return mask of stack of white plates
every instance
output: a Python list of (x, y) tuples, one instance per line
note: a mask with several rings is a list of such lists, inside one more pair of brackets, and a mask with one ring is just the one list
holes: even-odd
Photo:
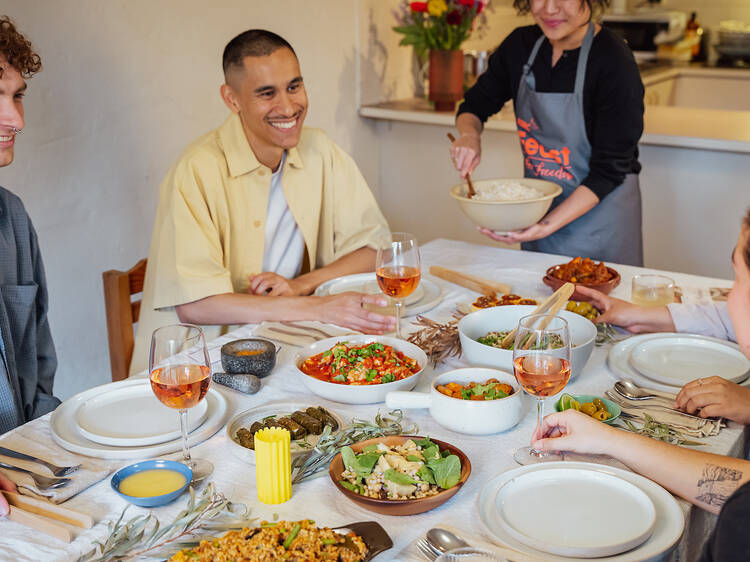
[[(122, 459), (141, 458), (161, 455), (180, 450), (182, 445), (178, 411), (161, 404), (153, 393), (148, 379), (135, 378), (99, 386), (80, 393), (62, 403), (52, 414), (50, 424), (53, 439), (62, 447), (75, 453), (107, 459)], [(210, 388), (204, 400), (188, 411), (189, 444), (194, 445), (208, 439), (223, 426), (227, 415), (227, 402), (223, 395), (214, 388)]]
[(495, 476), (479, 491), (478, 502), (480, 519), (488, 535), (497, 543), (544, 560), (564, 560), (593, 558), (616, 561), (631, 561), (655, 558), (669, 551), (681, 537), (684, 526), (683, 513), (673, 496), (654, 482), (631, 472), (596, 464), (572, 462), (551, 462), (523, 466)]
[(750, 361), (744, 355), (737, 344), (730, 342), (704, 336), (672, 333), (660, 333), (634, 336), (618, 343), (610, 350), (608, 361), (611, 369), (619, 375), (633, 379), (636, 383), (671, 392), (675, 392), (687, 383), (696, 379), (717, 376), (724, 378), (732, 382), (741, 383), (750, 376)]
[[(333, 279), (319, 286), (315, 291), (315, 295), (320, 296), (332, 295), (351, 291), (368, 294), (384, 296), (380, 289), (374, 272), (344, 276)], [(413, 293), (405, 299), (403, 316), (411, 316), (423, 313), (435, 307), (441, 300), (441, 287), (433, 281), (422, 276), (420, 283)]]

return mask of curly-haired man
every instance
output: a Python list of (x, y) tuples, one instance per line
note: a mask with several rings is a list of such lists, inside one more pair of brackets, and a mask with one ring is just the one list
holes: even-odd
[[(0, 434), (52, 410), (61, 402), (51, 394), (57, 362), (47, 317), (48, 307), (45, 275), (35, 230), (20, 198), (0, 186)], [(23, 98), (27, 85), (25, 80), (41, 69), (40, 56), (34, 52), (30, 43), (16, 28), (7, 16), (0, 16), (0, 168), (13, 162), (15, 142), (24, 125)]]

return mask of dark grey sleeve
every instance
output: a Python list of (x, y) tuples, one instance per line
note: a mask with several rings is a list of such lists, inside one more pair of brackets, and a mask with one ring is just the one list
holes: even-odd
[(36, 233), (32, 224), (29, 222), (30, 237), (34, 274), (34, 279), (38, 286), (36, 301), (36, 316), (37, 320), (36, 333), (37, 367), (37, 387), (32, 418), (43, 415), (55, 409), (61, 402), (53, 394), (53, 386), (57, 363), (56, 354), (48, 320), (48, 297), (45, 273)]

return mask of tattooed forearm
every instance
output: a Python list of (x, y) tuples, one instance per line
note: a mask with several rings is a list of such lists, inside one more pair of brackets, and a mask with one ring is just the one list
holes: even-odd
[(708, 464), (704, 467), (701, 479), (698, 480), (697, 487), (701, 493), (695, 499), (708, 505), (722, 506), (737, 488), (743, 473), (740, 471), (721, 466)]

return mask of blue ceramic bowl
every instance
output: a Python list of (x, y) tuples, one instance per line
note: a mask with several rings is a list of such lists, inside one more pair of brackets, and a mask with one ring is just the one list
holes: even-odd
[[(593, 402), (594, 398), (599, 398), (604, 404), (611, 417), (603, 422), (611, 425), (620, 415), (621, 411), (620, 406), (614, 402), (608, 399), (602, 397), (590, 395), (572, 395), (575, 400), (582, 404), (588, 402)], [(560, 400), (558, 400), (555, 405), (556, 410), (561, 412), (561, 407)]]
[[(191, 468), (179, 462), (167, 460), (149, 460), (133, 464), (123, 468), (116, 472), (112, 477), (111, 482), (111, 488), (126, 500), (138, 506), (145, 507), (156, 507), (168, 504), (180, 496), (183, 492), (190, 484), (193, 476)], [(122, 480), (131, 475), (140, 472), (154, 469), (164, 469), (173, 470), (184, 475), (186, 479), (185, 484), (178, 489), (170, 493), (157, 496), (144, 497), (130, 496), (122, 493), (119, 489)]]

